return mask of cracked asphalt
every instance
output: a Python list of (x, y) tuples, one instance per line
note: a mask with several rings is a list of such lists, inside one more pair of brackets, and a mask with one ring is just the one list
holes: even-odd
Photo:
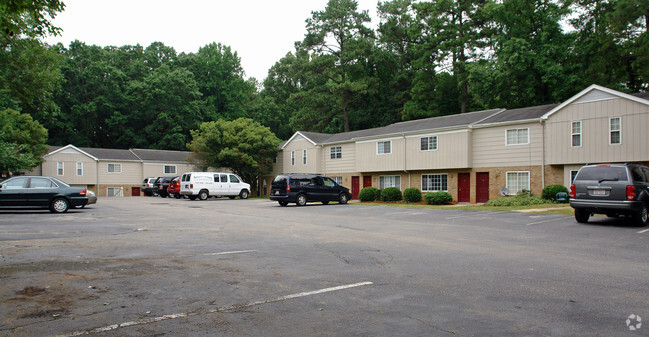
[(596, 216), (590, 224), (578, 224), (570, 216), (506, 212), (480, 212), (334, 204), (283, 207), (266, 200), (213, 199), (196, 201), (143, 197), (101, 198), (97, 204), (61, 215), (39, 210), (0, 210), (0, 336), (507, 336), (648, 336), (649, 324), (632, 331), (626, 322), (632, 314), (649, 320), (649, 232), (620, 220)]

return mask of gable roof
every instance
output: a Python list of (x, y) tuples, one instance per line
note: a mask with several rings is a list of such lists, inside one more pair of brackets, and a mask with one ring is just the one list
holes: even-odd
[(45, 156), (50, 156), (55, 154), (64, 152), (69, 150), (86, 155), (96, 161), (103, 160), (134, 161), (176, 162), (184, 162), (186, 158), (191, 157), (191, 152), (185, 151), (158, 150), (140, 149), (133, 149), (129, 150), (123, 149), (111, 149), (95, 148), (77, 147), (71, 144), (64, 146), (50, 146), (50, 151)]
[(191, 152), (185, 151), (159, 150), (147, 149), (131, 149), (130, 151), (137, 157), (143, 161), (170, 162), (184, 162), (191, 157)]

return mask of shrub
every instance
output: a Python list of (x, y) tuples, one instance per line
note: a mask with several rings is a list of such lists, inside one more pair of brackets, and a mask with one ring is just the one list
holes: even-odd
[(411, 202), (413, 203), (420, 202), (422, 199), (421, 191), (419, 189), (415, 188), (408, 188), (404, 190), (403, 194), (403, 198), (405, 202)]
[(386, 188), (381, 191), (381, 195), (380, 197), (382, 201), (399, 201), (403, 199), (401, 191), (398, 188), (394, 187), (389, 187), (387, 188)]
[(495, 199), (490, 200), (484, 204), (487, 206), (523, 206), (532, 205), (547, 204), (549, 201), (538, 196), (524, 195), (518, 195), (516, 196), (512, 196)]
[(437, 191), (439, 192), (431, 192), (424, 194), (424, 198), (428, 204), (433, 205), (441, 205), (450, 204), (453, 200), (452, 196), (450, 193), (442, 191)]
[(378, 200), (380, 195), (380, 191), (376, 188), (372, 187), (364, 187), (359, 193), (359, 200), (362, 202), (366, 202)]
[(556, 194), (560, 192), (562, 192), (569, 193), (568, 189), (565, 186), (561, 185), (549, 185), (544, 188), (542, 192), (542, 197), (547, 200), (556, 201)]

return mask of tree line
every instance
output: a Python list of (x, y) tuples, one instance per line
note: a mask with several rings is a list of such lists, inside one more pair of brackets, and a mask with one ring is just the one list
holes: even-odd
[(447, 0), (429, 1), (393, 0), (377, 2), (379, 22), (373, 29), (368, 12), (359, 9), (355, 0), (330, 0), (324, 9), (315, 10), (306, 20), (304, 39), (295, 43), (295, 47), (273, 65), (264, 80), (246, 79), (238, 54), (229, 47), (216, 42), (204, 46), (194, 53), (177, 53), (173, 47), (157, 42), (145, 47), (138, 45), (99, 47), (75, 40), (68, 46), (43, 44), (42, 37), (61, 32), (47, 20), (66, 8), (61, 0), (14, 0), (0, 6), (0, 111), (9, 110), (28, 114), (48, 131), (48, 144), (111, 148), (148, 148), (186, 150), (192, 141), (192, 130), (199, 130), (204, 122), (248, 118), (269, 129), (280, 139), (287, 139), (297, 130), (332, 133), (383, 126), (394, 122), (494, 108), (513, 108), (561, 102), (593, 83), (628, 92), (649, 90), (649, 0)]

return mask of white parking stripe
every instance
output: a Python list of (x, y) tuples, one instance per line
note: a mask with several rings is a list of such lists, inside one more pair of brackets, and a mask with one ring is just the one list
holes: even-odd
[(648, 232), (649, 232), (649, 229), (647, 229), (643, 230), (636, 233), (641, 234)]
[(565, 220), (573, 217), (562, 217), (564, 218), (552, 219), (544, 221), (535, 222), (526, 224), (527, 226), (539, 224), (545, 223), (558, 221), (561, 220)]
[(148, 318), (116, 324), (106, 326), (89, 330), (73, 332), (74, 333), (54, 336), (57, 337), (65, 337), (87, 335), (109, 331), (131, 326), (147, 324), (167, 320), (220, 312), (225, 312), (254, 306), (309, 296), (352, 288), (370, 285), (373, 285), (373, 282), (361, 282), (359, 283), (351, 284), (327, 288), (313, 291), (297, 293), (270, 299), (257, 301), (253, 302), (208, 310), (196, 311), (184, 313), (170, 314), (156, 317)]
[(253, 252), (257, 252), (257, 250), (244, 250), (240, 251), (231, 251), (225, 252), (211, 253), (203, 254), (201, 255), (208, 256), (221, 255), (236, 254)]

